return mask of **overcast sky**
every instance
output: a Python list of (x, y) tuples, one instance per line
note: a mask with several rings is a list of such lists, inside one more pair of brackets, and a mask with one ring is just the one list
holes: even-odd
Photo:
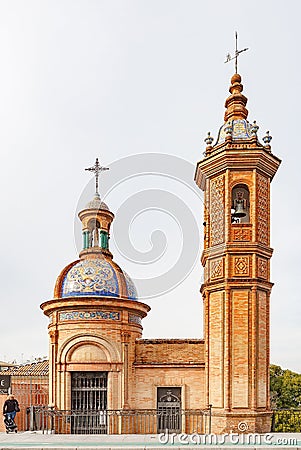
[[(116, 214), (115, 229), (129, 235), (133, 246), (143, 253), (151, 250), (150, 237), (165, 248), (161, 261), (142, 265), (123, 254), (118, 243), (112, 239), (115, 260), (134, 278), (152, 279), (181, 257), (180, 241), (186, 245), (181, 223), (195, 225), (189, 213), (201, 227), (202, 201), (185, 181), (190, 169), (192, 183), (195, 164), (202, 156), (205, 137), (209, 129), (214, 137), (223, 122), (224, 101), (228, 94), (229, 81), (234, 71), (233, 64), (224, 64), (226, 53), (234, 51), (234, 31), (239, 31), (239, 47), (251, 49), (240, 57), (239, 67), (248, 101), (249, 121), (258, 120), (260, 138), (269, 130), (272, 136), (272, 152), (284, 161), (272, 184), (272, 280), (275, 284), (271, 299), (271, 362), (301, 372), (300, 343), (301, 339), (300, 256), (300, 175), (301, 159), (300, 138), (300, 1), (239, 1), (235, 2), (190, 0), (109, 1), (75, 0), (2, 1), (0, 5), (0, 86), (1, 215), (1, 282), (0, 359), (19, 361), (48, 354), (47, 321), (38, 305), (52, 296), (56, 278), (65, 265), (77, 258), (80, 238), (76, 212), (83, 200), (93, 195), (91, 176), (83, 169), (93, 164), (96, 156), (112, 170), (103, 176), (107, 180), (119, 173), (123, 163), (127, 175), (105, 198), (111, 209)], [(192, 260), (190, 273), (175, 289), (147, 301), (153, 308), (144, 322), (144, 337), (202, 337), (202, 304), (199, 290), (202, 279), (201, 264)], [(155, 188), (171, 192), (180, 199), (179, 218), (164, 208), (150, 208), (128, 227), (123, 225), (122, 204), (139, 192), (147, 192)], [(136, 154), (158, 153), (158, 174), (164, 165), (162, 154), (169, 155), (173, 172), (178, 157), (183, 159), (183, 179), (172, 173), (137, 176), (142, 172)], [(151, 234), (160, 229), (165, 234), (166, 244), (161, 235)], [(188, 210), (181, 215), (183, 204), (187, 205)], [(199, 249), (199, 239), (195, 237), (195, 246)]]

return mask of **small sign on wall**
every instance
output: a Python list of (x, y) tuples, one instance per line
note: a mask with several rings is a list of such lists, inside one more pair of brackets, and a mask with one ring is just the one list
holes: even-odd
[(9, 375), (0, 375), (0, 393), (3, 394), (8, 394), (11, 386), (11, 376)]

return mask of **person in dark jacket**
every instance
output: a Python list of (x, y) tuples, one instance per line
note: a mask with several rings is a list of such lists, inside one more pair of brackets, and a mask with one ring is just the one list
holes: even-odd
[(16, 415), (16, 412), (20, 411), (19, 407), (18, 402), (14, 397), (13, 395), (9, 395), (3, 406), (3, 415), (8, 419), (12, 419), (13, 421)]

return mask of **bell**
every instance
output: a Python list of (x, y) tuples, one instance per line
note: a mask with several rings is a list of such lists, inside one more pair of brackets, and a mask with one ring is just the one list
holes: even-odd
[(233, 214), (231, 215), (236, 218), (241, 218), (246, 216), (246, 211), (244, 207), (244, 202), (241, 200), (236, 200), (235, 205), (235, 209)]

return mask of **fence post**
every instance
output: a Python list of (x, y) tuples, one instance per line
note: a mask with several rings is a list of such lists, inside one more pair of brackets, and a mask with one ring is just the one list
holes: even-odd
[(30, 431), (34, 431), (34, 406), (31, 404), (29, 408), (29, 429)]
[(209, 434), (211, 434), (212, 422), (212, 404), (209, 404)]
[(42, 428), (41, 426), (42, 430), (42, 434), (46, 433), (45, 432), (45, 421), (44, 408), (42, 408)]
[(49, 411), (50, 413), (50, 427), (51, 433), (55, 433), (56, 432), (55, 429), (55, 423), (53, 411), (54, 411), (54, 407), (49, 408), (51, 409), (48, 408), (48, 416), (47, 423), (49, 423)]
[(271, 425), (271, 432), (274, 432), (275, 430), (275, 411), (273, 411)]

